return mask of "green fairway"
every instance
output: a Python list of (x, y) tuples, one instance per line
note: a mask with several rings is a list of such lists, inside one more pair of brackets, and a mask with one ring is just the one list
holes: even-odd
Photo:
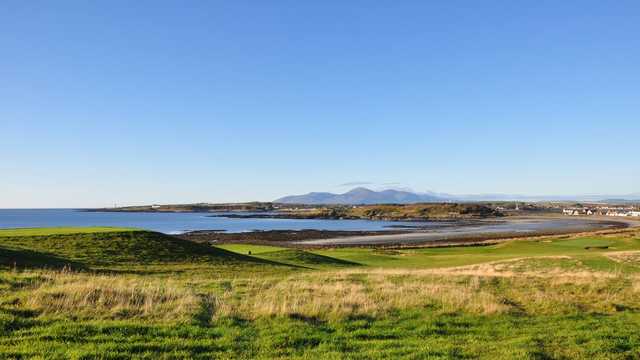
[(76, 234), (99, 233), (117, 232), (134, 231), (138, 231), (138, 229), (128, 228), (106, 227), (57, 227), (53, 228), (28, 228), (6, 229), (0, 229), (0, 237), (7, 236), (40, 236), (59, 235)]
[(640, 357), (640, 286), (640, 232), (628, 231), (613, 235), (515, 240), (489, 246), (403, 249), (352, 248), (309, 250), (245, 244), (210, 245), (194, 243), (154, 232), (106, 228), (9, 229), (0, 239), (0, 358), (155, 358), (372, 359), (402, 358), (415, 359), (549, 359), (562, 358), (627, 359)]
[(254, 255), (260, 254), (277, 251), (285, 250), (287, 248), (272, 246), (264, 245), (242, 244), (221, 244), (215, 246), (215, 247), (231, 251), (237, 253), (241, 254)]
[[(217, 247), (241, 254), (252, 254), (258, 257), (295, 265), (322, 268), (334, 266), (361, 266), (391, 268), (435, 268), (468, 265), (527, 257), (558, 256), (571, 256), (587, 260), (596, 268), (603, 268), (602, 263), (611, 263), (604, 255), (610, 252), (634, 250), (640, 250), (640, 237), (619, 237), (598, 238), (587, 237), (579, 238), (550, 238), (542, 240), (517, 240), (486, 246), (469, 246), (437, 248), (397, 249), (341, 248), (318, 250), (289, 250), (279, 247), (245, 244), (233, 244), (217, 245)], [(609, 264), (606, 269), (632, 268), (617, 264)], [(313, 260), (311, 254), (321, 256)]]
[(310, 251), (306, 251), (295, 249), (286, 249), (288, 250), (275, 251), (258, 254), (257, 257), (280, 263), (316, 269), (327, 269), (359, 266), (360, 264), (346, 260), (341, 259), (334, 257), (318, 254)]
[(535, 241), (529, 240), (516, 240), (489, 246), (410, 249), (384, 250), (360, 248), (313, 250), (314, 253), (360, 264), (373, 267), (431, 268), (459, 266), (524, 257), (549, 256), (558, 256), (563, 255), (581, 257), (602, 256), (608, 252), (640, 249), (640, 238), (636, 237), (588, 238), (564, 239), (560, 238)]

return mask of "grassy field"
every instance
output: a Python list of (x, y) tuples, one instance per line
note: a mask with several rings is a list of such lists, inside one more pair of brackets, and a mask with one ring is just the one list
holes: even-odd
[(520, 240), (480, 247), (457, 247), (430, 249), (340, 249), (307, 251), (266, 246), (227, 244), (216, 247), (193, 243), (156, 233), (126, 229), (87, 228), (83, 229), (26, 229), (0, 234), (0, 358), (84, 358), (116, 359), (139, 358), (221, 358), (376, 359), (397, 358), (420, 359), (583, 359), (631, 359), (640, 357), (640, 231), (631, 230), (608, 235)]
[(105, 233), (123, 231), (136, 231), (136, 229), (108, 227), (57, 227), (55, 228), (30, 228), (8, 229), (0, 229), (0, 237), (27, 236), (46, 236), (57, 235), (80, 234), (101, 233)]

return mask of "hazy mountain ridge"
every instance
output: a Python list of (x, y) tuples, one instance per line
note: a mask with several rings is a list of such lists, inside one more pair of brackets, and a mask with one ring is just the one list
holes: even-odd
[(640, 201), (640, 193), (636, 193), (624, 195), (560, 195), (538, 196), (511, 194), (478, 194), (456, 195), (430, 192), (422, 193), (400, 190), (391, 190), (375, 191), (362, 187), (357, 187), (348, 192), (340, 194), (325, 192), (313, 192), (302, 195), (285, 196), (274, 201), (275, 203), (316, 205), (321, 204), (405, 204), (429, 202), (500, 201), (577, 201), (610, 202)]
[(445, 198), (441, 198), (428, 194), (421, 194), (405, 191), (392, 190), (374, 191), (363, 187), (359, 187), (343, 194), (323, 193), (314, 192), (303, 195), (288, 196), (275, 200), (276, 203), (299, 204), (372, 204), (398, 204), (428, 202), (438, 202), (449, 201)]

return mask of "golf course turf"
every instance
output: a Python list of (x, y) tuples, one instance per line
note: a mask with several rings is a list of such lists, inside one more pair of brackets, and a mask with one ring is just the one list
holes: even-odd
[(109, 228), (0, 229), (0, 358), (94, 358), (98, 359), (159, 358), (219, 358), (378, 359), (397, 358), (420, 359), (544, 359), (567, 358), (626, 359), (640, 358), (640, 230), (631, 229), (609, 233), (513, 240), (486, 246), (402, 249), (349, 248), (308, 250), (245, 244), (205, 245), (149, 231)]

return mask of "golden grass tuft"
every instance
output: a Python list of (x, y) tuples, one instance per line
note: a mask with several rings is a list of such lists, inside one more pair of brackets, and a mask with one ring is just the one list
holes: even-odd
[(312, 317), (338, 317), (358, 314), (377, 315), (391, 311), (415, 308), (435, 307), (447, 312), (464, 311), (485, 314), (499, 313), (509, 309), (496, 297), (470, 282), (466, 284), (458, 284), (434, 281), (409, 281), (397, 282), (392, 280), (393, 274), (343, 271), (306, 276), (291, 277), (277, 282), (256, 280), (248, 281), (249, 289), (245, 288), (243, 292), (251, 294), (240, 299), (234, 299), (234, 291), (227, 291), (221, 298), (220, 311), (226, 315), (257, 317), (262, 316), (283, 316), (297, 314)]
[(30, 292), (25, 304), (44, 315), (58, 314), (86, 318), (149, 318), (163, 320), (173, 320), (186, 319), (200, 308), (202, 299), (192, 291), (172, 282), (151, 281), (117, 276), (93, 275), (77, 274), (65, 272), (51, 272), (43, 275), (45, 281)]
[(605, 256), (614, 261), (621, 263), (625, 263), (631, 265), (640, 265), (640, 251), (618, 251), (614, 252), (606, 253)]

